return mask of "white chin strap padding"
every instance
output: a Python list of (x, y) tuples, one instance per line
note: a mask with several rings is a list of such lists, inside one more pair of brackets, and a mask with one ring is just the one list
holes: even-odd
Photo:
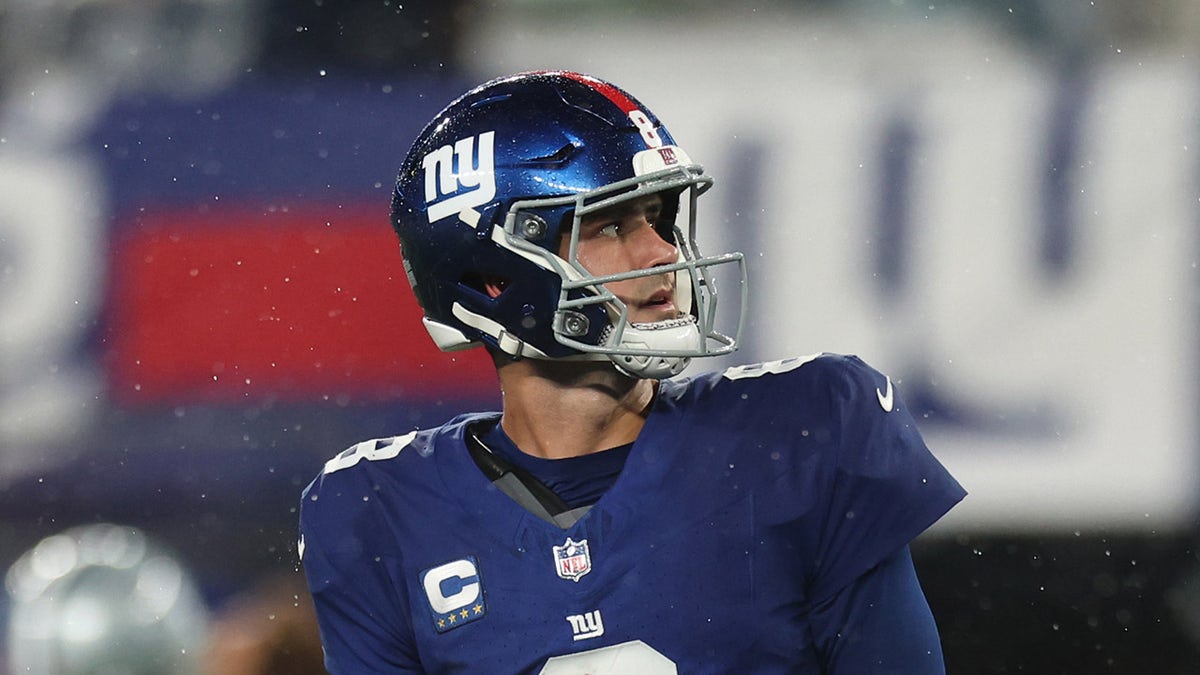
[[(701, 353), (702, 339), (694, 318), (690, 315), (682, 318), (651, 323), (636, 323), (626, 326), (619, 345), (622, 350), (643, 350), (656, 353), (669, 352)], [(664, 356), (649, 354), (611, 354), (610, 358), (619, 370), (634, 377), (654, 379), (663, 379), (677, 375), (687, 367), (691, 360), (691, 356)]]
[(630, 355), (609, 355), (617, 369), (629, 376), (641, 379), (666, 379), (679, 374), (690, 364), (691, 357), (683, 357), (641, 356)]

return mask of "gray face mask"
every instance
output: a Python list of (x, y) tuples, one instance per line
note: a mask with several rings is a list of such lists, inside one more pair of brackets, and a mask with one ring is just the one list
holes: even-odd
[[(611, 360), (618, 369), (631, 376), (660, 379), (679, 374), (694, 357), (725, 355), (736, 350), (744, 324), (748, 292), (743, 254), (735, 252), (714, 256), (701, 256), (695, 241), (697, 197), (713, 183), (698, 165), (687, 164), (673, 168), (656, 169), (643, 176), (570, 198), (519, 201), (511, 206), (504, 229), (493, 232), (493, 241), (563, 278), (554, 324), (555, 340), (582, 353), (576, 360)], [(673, 233), (678, 259), (672, 264), (599, 276), (588, 271), (578, 259), (580, 225), (588, 215), (655, 192), (677, 192), (679, 205)], [(629, 307), (606, 287), (607, 283), (674, 274), (675, 303), (683, 313), (678, 317), (659, 321), (639, 323), (631, 320)], [(574, 219), (564, 258), (526, 240), (527, 213), (541, 208), (562, 206), (564, 200), (574, 203)], [(730, 268), (742, 295), (735, 329), (727, 334), (716, 329), (717, 295), (713, 272), (717, 267)], [(595, 343), (580, 339), (592, 329), (586, 309), (601, 305), (609, 322)], [(510, 351), (517, 356), (545, 358), (537, 353)]]

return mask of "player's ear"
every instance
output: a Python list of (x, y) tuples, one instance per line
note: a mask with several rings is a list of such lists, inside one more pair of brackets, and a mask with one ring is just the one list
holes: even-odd
[(503, 278), (488, 276), (483, 279), (483, 290), (487, 293), (490, 298), (496, 298), (508, 287), (508, 280)]

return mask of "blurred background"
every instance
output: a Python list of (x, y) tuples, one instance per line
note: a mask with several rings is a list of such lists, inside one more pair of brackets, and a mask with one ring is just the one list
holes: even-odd
[[(914, 547), (919, 571), (941, 627), (950, 673), (1200, 673), (1200, 556), (1196, 553), (1200, 463), (1200, 171), (1200, 5), (1190, 0), (784, 0), (757, 2), (608, 0), (1, 0), (0, 5), (0, 570), (7, 570), (0, 672), (92, 672), (36, 660), (56, 640), (96, 664), (104, 651), (129, 653), (118, 627), (175, 615), (162, 634), (180, 656), (172, 665), (120, 672), (321, 673), (294, 543), (298, 496), (326, 459), (357, 441), (436, 424), (459, 411), (499, 406), (483, 354), (437, 354), (419, 324), (386, 215), (393, 175), (416, 132), (451, 98), (490, 77), (528, 69), (573, 68), (618, 82), (665, 119), (677, 140), (719, 180), (703, 201), (706, 251), (736, 248), (752, 259), (749, 342), (727, 365), (825, 351), (856, 353), (894, 377), (932, 447), (972, 494)], [(122, 582), (143, 596), (132, 610), (105, 596)], [(69, 607), (38, 604), (52, 583), (80, 602)], [(92, 628), (60, 635), (64, 623)]]

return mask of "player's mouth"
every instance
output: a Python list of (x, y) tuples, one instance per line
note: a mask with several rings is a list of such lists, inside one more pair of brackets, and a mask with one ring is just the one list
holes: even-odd
[(652, 293), (648, 298), (637, 305), (638, 313), (637, 321), (656, 321), (676, 318), (680, 314), (674, 302), (674, 289), (665, 288)]

